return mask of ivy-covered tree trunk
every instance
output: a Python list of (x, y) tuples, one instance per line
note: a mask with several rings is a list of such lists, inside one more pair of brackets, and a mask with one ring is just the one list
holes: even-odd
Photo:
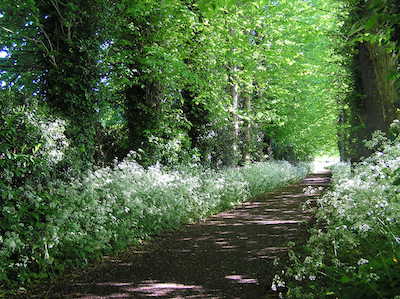
[(98, 63), (101, 42), (100, 34), (102, 29), (100, 23), (103, 6), (102, 1), (95, 0), (83, 1), (70, 1), (66, 2), (55, 0), (53, 1), (38, 1), (38, 10), (40, 14), (41, 22), (40, 26), (42, 63), (45, 71), (42, 77), (44, 95), (48, 104), (57, 115), (69, 121), (66, 133), (70, 141), (70, 154), (69, 159), (75, 159), (75, 165), (80, 164), (83, 169), (93, 162), (95, 149), (95, 134), (98, 117), (98, 103), (96, 92), (100, 79)]
[[(143, 64), (143, 57), (146, 57), (146, 47), (151, 47), (153, 36), (155, 30), (152, 18), (157, 17), (152, 14), (143, 16), (131, 16), (128, 11), (126, 14), (123, 22), (119, 24), (119, 35), (116, 42), (118, 51), (127, 57), (129, 57), (129, 61), (124, 61), (126, 70), (125, 72), (130, 73), (129, 77), (129, 82), (124, 82), (122, 92), (124, 99), (125, 117), (127, 122), (128, 136), (128, 146), (129, 150), (139, 153), (136, 159), (144, 165), (150, 165), (158, 161), (159, 155), (156, 153), (161, 143), (154, 139), (160, 135), (163, 111), (161, 102), (162, 94), (162, 86), (157, 80), (152, 78), (152, 74), (148, 65)], [(125, 26), (129, 22), (135, 29)], [(127, 3), (128, 7), (133, 3)]]
[(145, 103), (146, 93), (145, 88), (137, 84), (130, 87), (125, 90), (125, 113), (127, 121), (129, 146), (131, 150), (137, 150), (142, 147), (145, 140), (144, 131), (146, 127), (146, 119), (147, 119), (144, 107), (141, 107), (141, 103)]
[[(354, 80), (355, 92), (351, 94), (348, 103), (348, 111), (343, 111), (342, 124), (349, 126), (348, 133), (342, 133), (340, 137), (348, 140), (341, 140), (341, 159), (356, 162), (372, 153), (364, 146), (363, 141), (370, 138), (373, 132), (379, 130), (385, 133), (389, 133), (390, 125), (397, 116), (396, 107), (399, 100), (399, 92), (395, 75), (398, 71), (399, 62), (397, 53), (392, 46), (397, 34), (393, 35), (391, 26), (387, 24), (381, 10), (394, 9), (379, 3), (370, 1), (366, 3), (361, 1), (354, 9), (353, 18), (348, 26), (352, 28), (359, 26), (363, 33), (360, 37), (361, 41), (356, 44), (352, 69)], [(392, 33), (380, 37), (381, 32)]]
[(161, 113), (159, 110), (159, 102), (158, 87), (150, 82), (142, 82), (139, 84), (135, 84), (129, 87), (125, 90), (125, 110), (127, 121), (129, 136), (128, 135), (130, 149), (136, 151), (140, 149), (143, 150), (150, 150), (148, 142), (149, 142), (149, 132), (157, 133), (156, 132), (159, 126), (159, 114)]
[(194, 97), (192, 93), (188, 90), (183, 90), (181, 94), (184, 101), (182, 109), (186, 120), (189, 122), (189, 128), (187, 132), (188, 136), (190, 139), (192, 149), (197, 149), (199, 152), (202, 159), (204, 160), (207, 152), (206, 145), (202, 141), (202, 137), (205, 133), (206, 128), (209, 124), (209, 111), (205, 108), (203, 104), (194, 102)]
[(363, 145), (363, 140), (370, 138), (373, 132), (379, 130), (386, 133), (389, 132), (390, 125), (396, 117), (396, 110), (395, 106), (399, 95), (392, 75), (396, 72), (397, 62), (396, 56), (381, 45), (369, 43), (364, 43), (359, 45), (355, 63), (359, 67), (355, 68), (356, 88), (358, 95), (353, 94), (353, 98), (350, 103), (350, 123), (349, 146), (346, 153), (342, 153), (343, 160), (347, 158), (355, 162), (367, 156), (372, 152)]

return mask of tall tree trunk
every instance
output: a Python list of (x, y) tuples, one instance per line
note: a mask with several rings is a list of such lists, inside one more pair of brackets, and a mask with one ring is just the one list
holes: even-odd
[(129, 149), (132, 150), (137, 151), (141, 148), (143, 148), (146, 140), (144, 133), (146, 128), (150, 126), (149, 120), (149, 116), (146, 107), (146, 92), (145, 87), (138, 84), (136, 84), (125, 89), (125, 115), (127, 120), (128, 134)]
[(395, 85), (395, 80), (390, 78), (396, 70), (397, 64), (397, 58), (384, 47), (378, 44), (364, 43), (360, 48), (359, 59), (362, 83), (362, 87), (365, 97), (365, 103), (366, 121), (369, 131), (373, 131), (378, 130), (387, 131), (390, 125), (395, 118), (395, 109), (394, 105), (398, 95)]
[(363, 140), (370, 138), (373, 132), (377, 130), (387, 133), (389, 132), (390, 125), (396, 117), (396, 102), (399, 96), (394, 80), (392, 76), (396, 71), (398, 63), (396, 56), (383, 46), (365, 42), (359, 46), (359, 51), (356, 58), (356, 63), (358, 63), (357, 75), (358, 81), (356, 85), (357, 89), (361, 96), (356, 100), (351, 103), (351, 129), (348, 155), (351, 161), (356, 162), (372, 153), (364, 146)]
[[(398, 71), (399, 63), (397, 50), (393, 50), (393, 46), (398, 45), (398, 25), (393, 21), (395, 16), (399, 11), (398, 0), (391, 0), (383, 2), (373, 0), (357, 2), (353, 4), (346, 28), (352, 28), (362, 25), (363, 32), (358, 36), (364, 40), (367, 32), (372, 39), (367, 39), (359, 43), (354, 49), (349, 43), (347, 50), (357, 50), (351, 67), (355, 85), (354, 93), (349, 95), (347, 102), (348, 109), (343, 110), (343, 125), (340, 133), (342, 149), (341, 154), (342, 159), (349, 159), (354, 162), (358, 161), (363, 157), (370, 155), (371, 151), (364, 146), (363, 140), (369, 139), (374, 131), (379, 130), (385, 133), (390, 133), (390, 125), (397, 116), (396, 109), (399, 103), (399, 91), (396, 85), (395, 75)], [(387, 39), (389, 32), (392, 36)], [(380, 39), (379, 43), (373, 39)]]
[[(243, 129), (242, 152), (242, 162), (245, 163), (249, 163), (251, 160), (251, 154), (250, 152), (252, 140), (251, 129), (252, 131), (251, 122), (248, 118), (244, 121)], [(246, 110), (248, 115), (250, 114), (251, 110), (251, 96), (247, 95), (243, 97), (243, 105)]]
[(231, 122), (225, 130), (225, 135), (223, 147), (223, 165), (228, 167), (235, 166), (238, 164), (240, 156), (239, 147), (239, 138), (240, 126), (238, 113), (239, 109), (239, 101), (240, 97), (239, 92), (239, 86), (237, 82), (235, 82), (235, 73), (237, 72), (237, 68), (233, 67), (231, 72), (231, 84), (230, 88), (231, 104), (230, 108), (231, 116)]
[(158, 85), (148, 81), (141, 81), (141, 84), (135, 84), (125, 90), (125, 114), (128, 125), (128, 135), (129, 149), (135, 151), (143, 150), (144, 151), (143, 155), (136, 158), (144, 165), (155, 163), (151, 158), (153, 149), (150, 142), (150, 132), (156, 133), (160, 125), (160, 88)]
[(191, 142), (192, 149), (196, 148), (200, 153), (202, 158), (204, 159), (207, 151), (205, 144), (202, 142), (201, 137), (205, 132), (206, 127), (209, 123), (209, 113), (203, 104), (197, 103), (194, 102), (194, 97), (192, 92), (188, 90), (183, 90), (181, 93), (184, 101), (182, 109), (186, 120), (190, 123), (190, 127), (187, 132)]
[[(239, 142), (240, 124), (240, 120), (238, 115), (239, 109), (239, 102), (240, 98), (239, 91), (239, 86), (237, 83), (233, 83), (231, 90), (232, 102), (232, 113), (233, 129), (232, 136), (233, 134), (232, 154), (235, 162), (233, 163), (237, 163), (237, 160), (239, 156)], [(234, 71), (235, 73), (237, 70), (235, 66)]]
[[(42, 77), (43, 83), (43, 93), (49, 105), (57, 115), (69, 120), (66, 134), (70, 141), (70, 159), (74, 159), (77, 166), (81, 162), (81, 168), (85, 168), (94, 161), (96, 127), (98, 123), (98, 103), (96, 88), (100, 80), (100, 73), (98, 67), (98, 63), (101, 40), (99, 34), (102, 30), (98, 12), (100, 8), (100, 1), (88, 1), (84, 3), (79, 1), (71, 1), (68, 5), (63, 2), (57, 0), (53, 1), (38, 1), (38, 8), (42, 18), (41, 31), (41, 46), (43, 68), (46, 70)], [(95, 8), (97, 13), (92, 13)]]

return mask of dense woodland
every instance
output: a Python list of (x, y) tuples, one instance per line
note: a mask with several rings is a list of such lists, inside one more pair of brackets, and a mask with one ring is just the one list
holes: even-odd
[[(305, 174), (302, 161), (310, 161), (320, 155), (340, 156), (343, 161), (358, 162), (374, 153), (374, 148), (363, 143), (379, 130), (387, 135), (386, 143), (395, 142), (398, 133), (400, 68), (399, 64), (400, 4), (395, 0), (161, 0), (86, 0), (1, 0), (0, 8), (0, 288), (14, 288), (62, 272), (64, 268), (86, 263), (91, 258), (120, 248), (155, 231), (205, 216), (269, 188), (260, 186), (262, 162), (272, 163), (277, 176), (289, 181)], [(197, 196), (209, 205), (189, 202)], [(275, 160), (285, 160), (299, 165), (293, 166)], [(390, 178), (397, 168), (393, 166), (387, 174)], [(132, 185), (142, 192), (133, 194)], [(224, 187), (214, 185), (220, 178)], [(209, 203), (215, 194), (219, 201)], [(165, 219), (158, 214), (162, 206)]]

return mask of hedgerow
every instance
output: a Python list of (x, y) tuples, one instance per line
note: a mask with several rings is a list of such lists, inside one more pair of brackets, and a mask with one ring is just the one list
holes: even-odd
[(305, 254), (290, 252), (290, 267), (281, 275), (277, 275), (273, 284), (273, 290), (284, 286), (288, 287), (287, 298), (400, 298), (400, 223), (398, 215), (400, 215), (400, 140), (389, 141), (379, 133), (367, 144), (377, 150), (373, 155), (352, 168), (346, 163), (339, 164), (333, 168), (333, 188), (319, 202), (319, 208), (317, 214), (318, 224), (311, 232), (311, 236), (305, 247)]

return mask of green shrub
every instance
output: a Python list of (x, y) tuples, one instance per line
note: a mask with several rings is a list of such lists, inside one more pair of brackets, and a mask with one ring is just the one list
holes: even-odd
[(60, 120), (48, 120), (38, 110), (34, 100), (29, 98), (30, 104), (20, 103), (14, 93), (2, 90), (0, 94), (0, 142), (0, 281), (23, 280), (24, 270), (34, 259), (36, 264), (41, 264), (40, 255), (35, 253), (44, 250), (42, 233), (46, 231), (47, 219), (56, 208), (53, 203), (52, 198), (47, 197), (48, 191), (47, 182), (52, 179), (55, 167), (63, 157), (63, 150), (68, 147), (63, 131), (64, 123)]
[(352, 168), (347, 164), (340, 164), (333, 168), (333, 188), (319, 201), (320, 207), (317, 214), (319, 225), (311, 231), (311, 236), (305, 248), (305, 255), (291, 254), (291, 264), (283, 277), (277, 276), (273, 286), (275, 288), (284, 280), (288, 285), (288, 298), (393, 298), (400, 295), (400, 224), (398, 215), (400, 215), (399, 175), (400, 171), (400, 141), (391, 142), (385, 139), (379, 134), (368, 144), (378, 146), (378, 152)]

